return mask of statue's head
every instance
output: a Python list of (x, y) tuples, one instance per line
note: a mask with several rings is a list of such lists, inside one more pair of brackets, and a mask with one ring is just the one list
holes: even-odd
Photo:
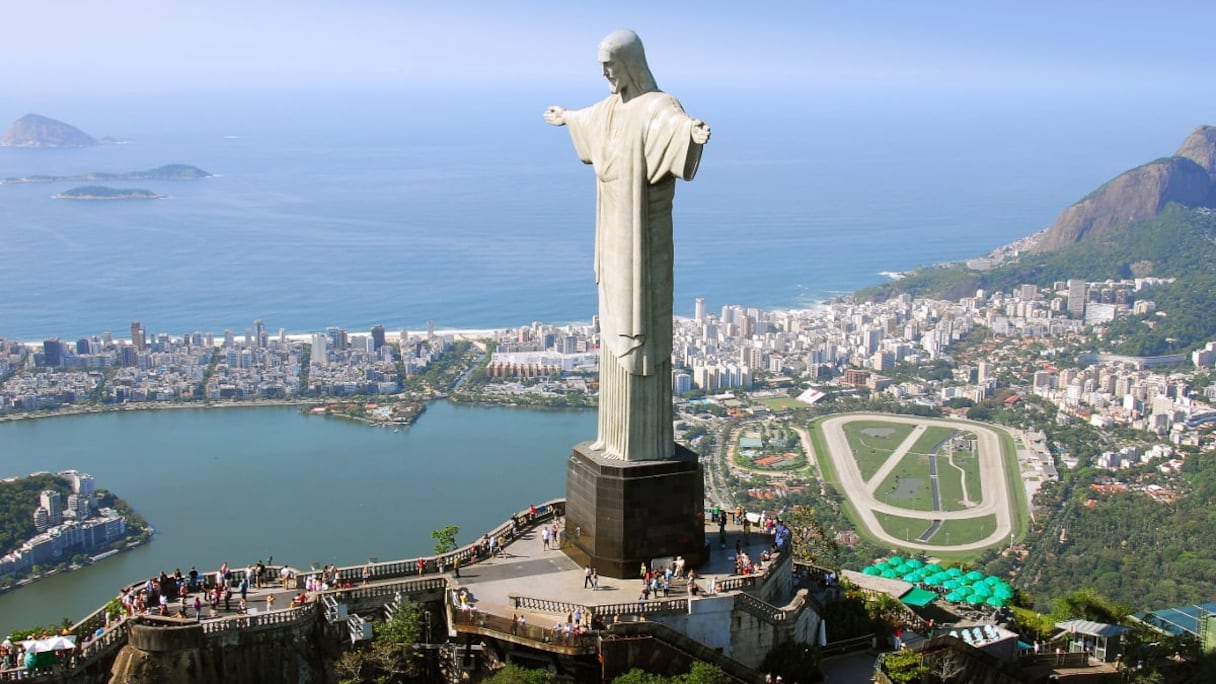
[(608, 35), (599, 43), (599, 60), (603, 66), (605, 76), (609, 82), (613, 93), (619, 94), (627, 98), (643, 93), (659, 90), (647, 64), (642, 43), (637, 34), (630, 30), (619, 30)]

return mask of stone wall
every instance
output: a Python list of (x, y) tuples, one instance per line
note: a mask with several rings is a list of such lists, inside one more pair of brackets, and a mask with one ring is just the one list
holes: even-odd
[(228, 682), (258, 682), (262, 684), (333, 684), (332, 663), (338, 652), (331, 636), (326, 636), (319, 610), (307, 610), (295, 615), (283, 614), (295, 618), (257, 624), (237, 625), (241, 620), (231, 621), (233, 628), (210, 630), (207, 623), (153, 624), (131, 624), (128, 642), (118, 654), (111, 669), (111, 682), (126, 684), (161, 684), (165, 682), (180, 682), (194, 684), (222, 684)]

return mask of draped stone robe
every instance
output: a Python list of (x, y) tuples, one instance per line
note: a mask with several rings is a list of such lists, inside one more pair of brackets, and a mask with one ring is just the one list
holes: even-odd
[(601, 335), (600, 393), (597, 448), (607, 456), (627, 460), (671, 459), (673, 452), (671, 381), (673, 270), (672, 209), (676, 178), (693, 179), (703, 148), (691, 140), (692, 122), (675, 98), (658, 90), (636, 95), (626, 102), (617, 93), (590, 107), (565, 112), (565, 120), (580, 160), (593, 166), (597, 179), (597, 203), (595, 271), (598, 286)]

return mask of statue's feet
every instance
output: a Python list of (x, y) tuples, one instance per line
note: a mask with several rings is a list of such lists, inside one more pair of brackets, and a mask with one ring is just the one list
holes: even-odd
[(605, 445), (602, 440), (597, 440), (590, 445), (590, 449), (596, 451), (603, 451)]

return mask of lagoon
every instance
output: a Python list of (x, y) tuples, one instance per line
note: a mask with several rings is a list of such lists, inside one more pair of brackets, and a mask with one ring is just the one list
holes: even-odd
[(75, 572), (56, 575), (0, 595), (0, 631), (80, 618), (114, 596), (120, 586), (163, 571), (214, 570), (222, 561), (237, 566), (274, 556), (275, 562), (305, 568), (312, 562), (345, 565), (431, 554), (430, 531), (449, 523), (462, 528), (458, 541), (464, 544), (528, 504), (565, 496), (565, 464), (573, 444), (595, 436), (595, 412), (457, 406), (445, 401), (433, 403), (412, 427), (395, 432), (333, 418), (303, 415), (298, 409), (281, 407), (163, 410), (94, 414), (0, 423), (0, 478), (73, 468), (94, 475), (98, 487), (115, 491), (157, 529), (152, 542)]

